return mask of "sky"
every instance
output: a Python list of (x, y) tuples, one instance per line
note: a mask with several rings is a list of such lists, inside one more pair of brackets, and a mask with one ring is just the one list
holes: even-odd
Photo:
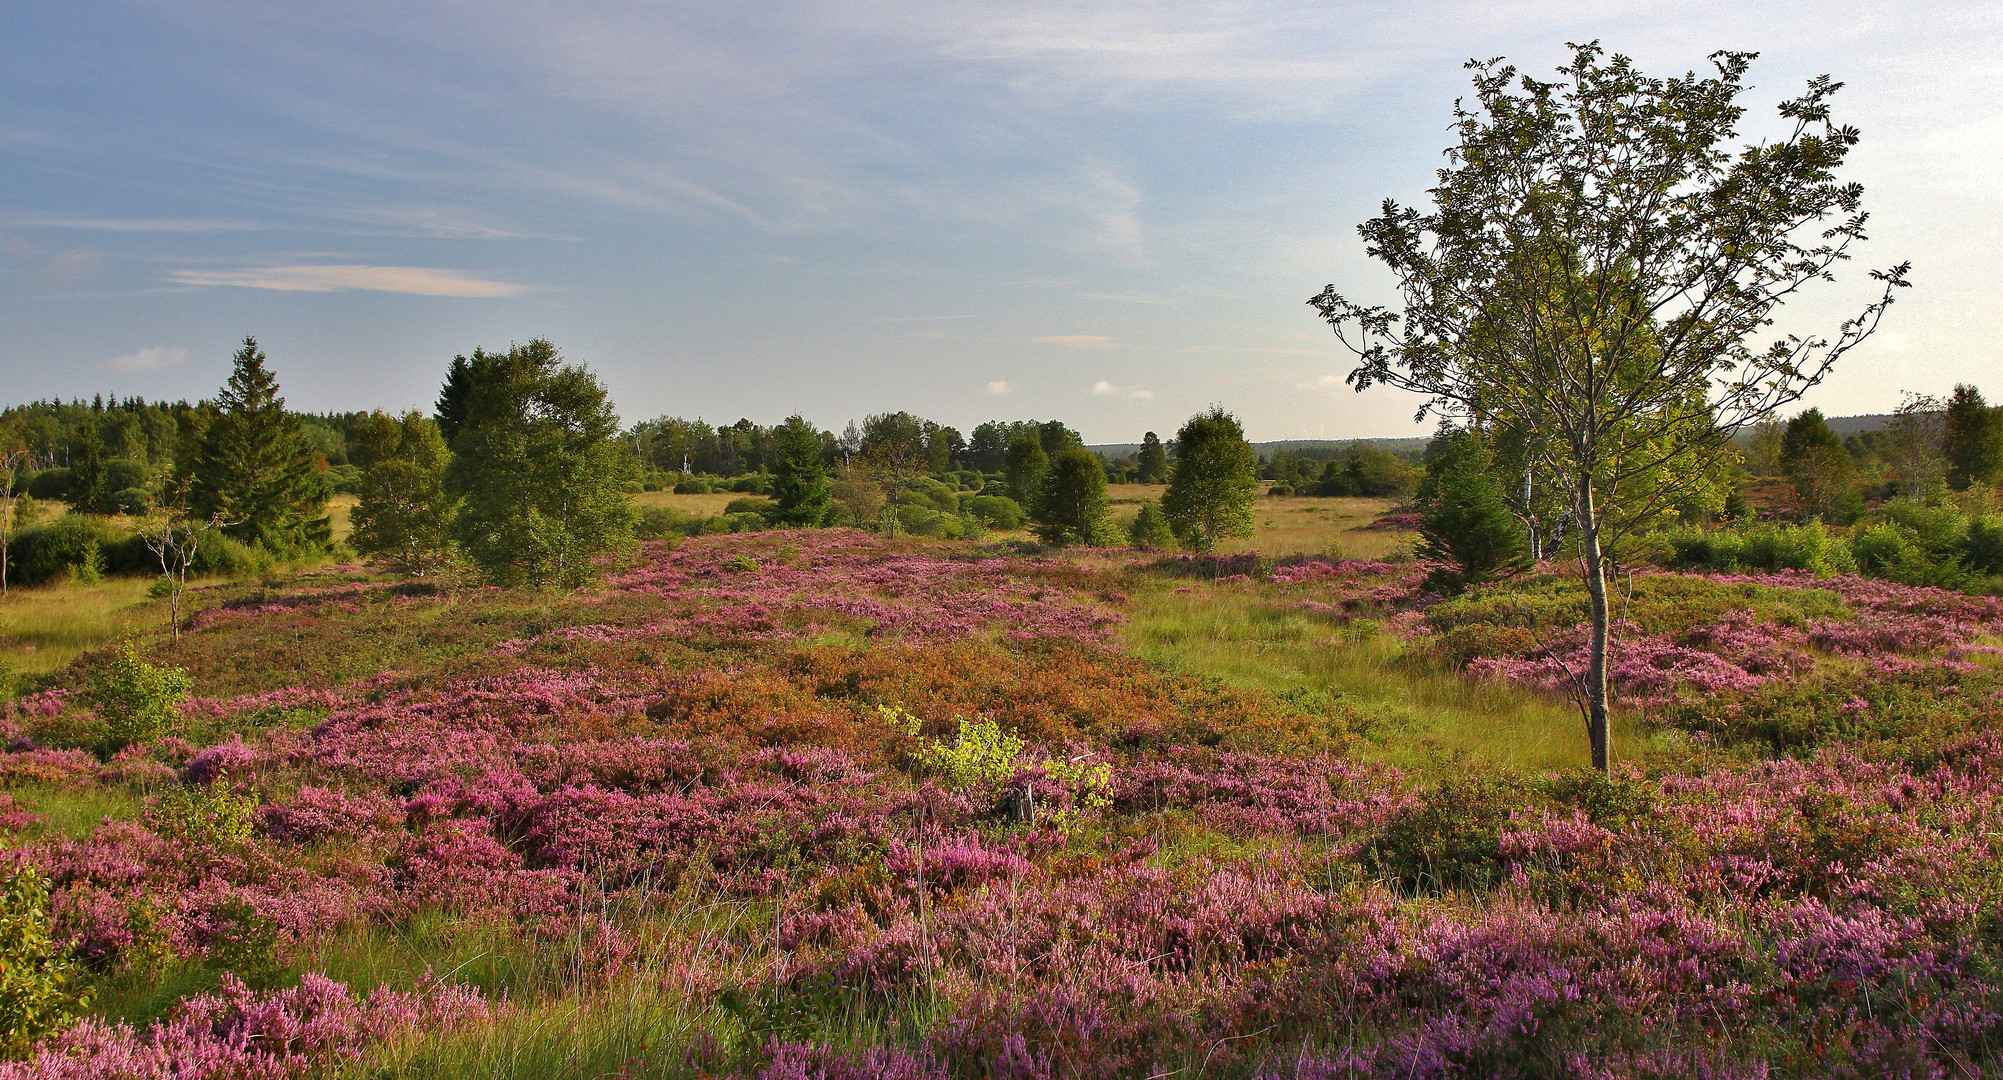
[(1865, 185), (1871, 240), (1838, 278), (1789, 306), (1780, 329), (1827, 332), (1873, 297), (1867, 269), (1912, 260), (1912, 281), (1879, 332), (1806, 400), (1832, 415), (1890, 411), (1905, 391), (1940, 394), (1965, 381), (2003, 391), (2003, 296), (1994, 267), (2003, 227), (2003, 117), (1991, 103), (2003, 72), (2003, 6), (1991, 3), (1405, 2), (966, 3), (954, 0), (600, 2), (106, 3), (0, 4), (0, 402), (103, 393), (163, 398), (212, 396), (244, 334), (259, 338), (295, 409), (427, 408), (452, 355), (544, 336), (602, 376), (627, 422), (666, 414), (770, 423), (796, 412), (824, 426), (901, 408), (962, 428), (990, 418), (1062, 418), (1094, 442), (1132, 442), (1216, 403), (1238, 413), (1254, 440), (1415, 435), (1413, 397), (1344, 387), (1345, 355), (1305, 301), (1328, 284), (1361, 301), (1391, 301), (1391, 278), (1366, 258), (1355, 229), (1387, 197), (1423, 204), (1471, 58), (1501, 57), (1543, 75), (1568, 58), (1565, 42), (1597, 39), (1663, 76), (1702, 67), (1715, 49), (1756, 50), (1747, 137), (1779, 133), (1772, 107), (1824, 72), (1844, 82), (1835, 116), (1864, 132), (1845, 172)]

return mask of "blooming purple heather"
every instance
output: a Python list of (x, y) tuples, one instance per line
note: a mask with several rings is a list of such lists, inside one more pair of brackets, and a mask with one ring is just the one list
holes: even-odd
[[(558, 997), (566, 1008), (665, 995), (695, 1026), (624, 1050), (602, 1072), (818, 1078), (1208, 1074), (1251, 1077), (1968, 1075), (1994, 1069), (2003, 1046), (2003, 874), (2003, 739), (1989, 726), (2003, 683), (1992, 674), (2003, 609), (1995, 600), (1843, 577), (1659, 575), (1641, 582), (1615, 640), (1613, 682), (1624, 706), (1687, 737), (1609, 779), (1369, 761), (1366, 717), (1133, 660), (1113, 633), (1143, 594), (1221, 589), (1294, 618), (1388, 624), (1408, 661), (1560, 695), (1584, 648), (1573, 595), (1548, 575), (1454, 602), (1422, 594), (1423, 565), (1315, 559), (1282, 565), (1083, 570), (1061, 562), (813, 531), (703, 538), (648, 552), (589, 596), (553, 602), (482, 589), (429, 599), (324, 585), (211, 617), (186, 639), (197, 689), (170, 733), (112, 754), (94, 747), (95, 702), (80, 685), (19, 698), (0, 719), (1, 822), (17, 860), (48, 875), (54, 930), (96, 981), (171, 969), (212, 980), (155, 1021), (88, 1017), (47, 1035), (0, 1077), (308, 1077), (467, 1039), (477, 1047)], [(463, 955), (406, 988), (332, 982), (312, 965), (365, 927), (400, 935), (440, 919), (544, 958), (537, 980), (472, 987)], [(287, 683), (239, 663), (268, 633), (351, 651)], [(440, 647), (369, 650), (376, 634), (422, 615)], [(285, 972), (261, 992), (235, 978), (249, 941)], [(86, 795), (111, 818), (58, 825), (51, 810)], [(982, 716), (1023, 740), (1018, 750), (965, 741)], [(835, 1038), (809, 1021), (835, 1008), (870, 1036)], [(1534, 604), (1554, 613), (1531, 636), (1505, 614)]]

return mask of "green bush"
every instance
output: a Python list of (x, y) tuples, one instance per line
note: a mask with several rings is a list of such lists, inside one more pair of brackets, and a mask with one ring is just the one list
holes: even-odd
[(1130, 527), (1129, 540), (1135, 548), (1152, 550), (1167, 550), (1176, 547), (1176, 542), (1166, 516), (1155, 501), (1150, 499), (1143, 502), (1137, 515)]
[(17, 866), (0, 886), (0, 1058), (19, 1060), (28, 1057), (38, 1039), (66, 1025), (90, 1003), (91, 991), (83, 985), (83, 969), (72, 959), (70, 946), (55, 939), (49, 911), (48, 880), (32, 866)]
[(1852, 549), (1857, 566), (1864, 574), (1908, 585), (1950, 584), (1962, 577), (1957, 566), (1951, 562), (1937, 562), (1918, 533), (1900, 524), (1885, 522), (1861, 527), (1853, 540)]
[(1026, 514), (1022, 506), (1012, 499), (1002, 495), (978, 495), (967, 501), (966, 513), (979, 519), (989, 527), (1002, 530), (1012, 530), (1022, 527), (1026, 520)]
[[(190, 575), (207, 576), (242, 577), (266, 573), (275, 565), (275, 558), (262, 548), (249, 545), (211, 531), (203, 537), (194, 558), (188, 567)], [(151, 568), (158, 573), (159, 567), (156, 561)]]
[(1757, 524), (1734, 530), (1707, 531), (1693, 528), (1673, 531), (1667, 535), (1677, 566), (1725, 572), (1803, 570), (1824, 576), (1857, 570), (1852, 550), (1830, 535), (1819, 520), (1805, 525)]
[(1963, 562), (1971, 571), (1983, 574), (2003, 574), (2003, 521), (1995, 517), (1979, 517), (1971, 520), (1960, 545), (1960, 555)]
[(28, 494), (39, 500), (67, 500), (70, 494), (71, 480), (71, 471), (66, 468), (57, 467), (37, 472), (28, 483)]
[(643, 506), (639, 509), (635, 530), (636, 537), (643, 540), (653, 540), (671, 536), (687, 535), (695, 522), (692, 515), (676, 507), (657, 505)]
[(770, 527), (770, 523), (763, 514), (750, 512), (727, 512), (712, 520), (723, 522), (723, 531), (731, 533), (753, 532), (762, 531)]
[(1423, 796), (1419, 805), (1396, 818), (1368, 854), (1378, 872), (1393, 880), (1404, 892), (1434, 895), (1450, 891), (1484, 892), (1500, 884), (1504, 875), (1500, 846), (1500, 829), (1509, 819), (1511, 808), (1522, 805), (1524, 792), (1500, 780), (1479, 775), (1464, 775), (1445, 781)]
[(106, 463), (101, 490), (115, 492), (136, 488), (145, 488), (153, 476), (153, 469), (147, 462), (131, 459), (114, 459)]
[(1291, 485), (1284, 483), (1275, 483), (1268, 488), (1266, 494), (1269, 496), (1290, 496), (1294, 494), (1294, 489)]
[(143, 488), (129, 487), (116, 491), (110, 499), (118, 513), (135, 516), (145, 514), (151, 507), (153, 500), (151, 492)]
[(147, 824), (156, 834), (211, 849), (241, 846), (250, 840), (254, 832), (259, 801), (255, 796), (235, 794), (230, 788), (226, 777), (219, 776), (207, 784), (173, 788), (160, 795), (146, 815)]
[(705, 494), (709, 492), (710, 488), (707, 482), (701, 478), (691, 477), (685, 477), (675, 482), (672, 491), (676, 494)]
[(38, 584), (62, 578), (72, 566), (88, 563), (96, 550), (100, 569), (118, 572), (126, 552), (124, 545), (134, 538), (105, 519), (83, 515), (66, 515), (23, 531), (13, 538), (9, 552), (11, 583), (28, 585)]
[(763, 495), (732, 499), (726, 506), (724, 511), (725, 515), (744, 514), (763, 514), (774, 508), (774, 503)]
[(905, 486), (913, 502), (920, 502), (934, 510), (947, 513), (958, 512), (959, 505), (956, 490), (935, 479), (928, 477), (920, 477), (908, 481)]
[(109, 663), (91, 675), (86, 693), (105, 726), (99, 753), (106, 758), (128, 745), (155, 738), (180, 719), (177, 703), (189, 693), (193, 682), (184, 670), (169, 666), (157, 666), (144, 662), (129, 641), (114, 654)]

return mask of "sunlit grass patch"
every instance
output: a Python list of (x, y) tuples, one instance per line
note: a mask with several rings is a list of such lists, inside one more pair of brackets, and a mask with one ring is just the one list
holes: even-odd
[(165, 604), (148, 597), (153, 578), (119, 578), (88, 585), (60, 582), (28, 588), (12, 588), (0, 602), (0, 662), (11, 666), (19, 675), (38, 674), (59, 669), (84, 652), (134, 634), (166, 630)]
[[(1369, 620), (1344, 623), (1265, 597), (1256, 586), (1198, 586), (1140, 592), (1128, 606), (1127, 641), (1136, 654), (1157, 663), (1279, 693), (1304, 689), (1335, 693), (1372, 719), (1357, 750), (1365, 756), (1407, 767), (1427, 768), (1433, 760), (1456, 751), (1522, 770), (1578, 768), (1589, 763), (1583, 718), (1569, 702), (1491, 681), (1470, 679), (1438, 662), (1410, 655), (1404, 643)], [(1654, 737), (1625, 717), (1616, 724), (1616, 752)]]

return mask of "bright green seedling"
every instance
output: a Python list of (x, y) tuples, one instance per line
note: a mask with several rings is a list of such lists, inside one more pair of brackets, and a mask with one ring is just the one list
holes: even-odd
[(154, 739), (181, 719), (177, 704), (191, 692), (192, 680), (184, 670), (170, 666), (155, 666), (142, 660), (130, 641), (118, 650), (110, 664), (92, 677), (88, 694), (106, 728), (99, 751), (108, 756), (130, 744)]
[(915, 751), (914, 756), (921, 768), (938, 776), (948, 789), (961, 790), (979, 786), (999, 787), (1014, 776), (1024, 744), (1021, 738), (1003, 731), (993, 720), (984, 718), (977, 721), (961, 720), (959, 731), (951, 743), (932, 741)]

